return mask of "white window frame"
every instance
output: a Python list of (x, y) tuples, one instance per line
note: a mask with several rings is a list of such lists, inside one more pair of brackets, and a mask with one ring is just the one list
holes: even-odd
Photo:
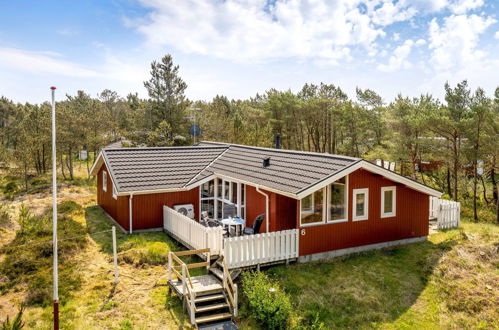
[(113, 199), (117, 200), (118, 196), (117, 197), (117, 193), (114, 183), (112, 186), (112, 195)]
[[(381, 218), (385, 218), (394, 217), (396, 216), (396, 186), (388, 186), (386, 187), (381, 187)], [(392, 205), (392, 212), (386, 213), (384, 212), (385, 192), (387, 191), (391, 191), (393, 192)]]
[(107, 173), (108, 172), (104, 171), (102, 173), (102, 190), (105, 192), (107, 192)]
[(327, 190), (327, 186), (322, 188), (318, 189), (312, 193), (312, 201), (311, 205), (313, 210), (313, 206), (315, 203), (315, 193), (319, 190), (323, 190), (323, 202), (322, 217), (322, 221), (313, 223), (303, 224), (302, 221), (302, 202), (300, 198), (300, 215), (299, 213), (300, 219), (300, 227), (308, 227), (312, 226), (323, 225), (328, 222), (325, 221), (327, 212), (327, 208), (323, 206), (327, 204), (327, 198), (326, 194)]
[(349, 194), (349, 176), (348, 174), (345, 178), (345, 216), (343, 219), (339, 219), (331, 220), (330, 205), (330, 197), (332, 193), (331, 188), (331, 186), (336, 183), (334, 182), (332, 183), (327, 186), (328, 188), (326, 213), (327, 215), (327, 223), (338, 223), (347, 222), (348, 220), (348, 214), (349, 202), (348, 198)]
[[(352, 219), (353, 221), (357, 221), (368, 220), (369, 212), (369, 189), (367, 188), (363, 188), (359, 189), (353, 189), (352, 194)], [(360, 194), (365, 194), (364, 215), (358, 216), (356, 213), (356, 205), (357, 195), (359, 195)]]
[[(201, 200), (214, 200), (214, 218), (217, 219), (218, 213), (218, 202), (222, 202), (222, 208), (224, 204), (232, 204), (236, 206), (236, 213), (238, 217), (245, 219), (246, 213), (246, 184), (240, 182), (236, 180), (227, 180), (220, 178), (214, 178), (214, 197), (205, 198), (201, 198), (201, 188), (199, 189), (200, 196), (199, 201), (200, 209), (201, 211)], [(232, 183), (236, 183), (237, 195), (238, 203), (232, 200), (232, 196), (233, 192), (232, 189)], [(225, 190), (226, 186), (225, 183), (229, 183), (229, 200), (225, 199)], [(221, 182), (221, 187), (222, 193), (221, 197), (218, 197), (218, 182)], [(242, 190), (244, 186), (244, 199), (245, 200), (241, 201)], [(222, 209), (222, 219), (225, 218), (224, 214)], [(242, 209), (244, 206), (244, 215)]]

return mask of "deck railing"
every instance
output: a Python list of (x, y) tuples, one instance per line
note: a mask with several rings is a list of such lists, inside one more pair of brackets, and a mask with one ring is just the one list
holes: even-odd
[(235, 268), (252, 266), (297, 258), (299, 249), (298, 240), (298, 229), (244, 236), (225, 238), (224, 243), (223, 254), (228, 268)]
[(223, 229), (220, 227), (206, 227), (174, 210), (166, 206), (163, 207), (164, 215), (164, 229), (189, 248), (194, 249), (201, 249), (210, 248), (213, 255), (218, 255), (222, 252), (223, 238)]
[(229, 269), (254, 266), (298, 258), (299, 252), (299, 237), (297, 229), (288, 230), (275, 232), (224, 238), (224, 231), (222, 227), (206, 227), (168, 207), (164, 205), (164, 229), (184, 245), (191, 249), (203, 249), (210, 248), (212, 255), (223, 255)]
[(458, 227), (460, 223), (460, 202), (453, 201), (440, 199), (435, 197), (430, 197), (430, 218), (437, 218), (437, 229), (446, 229)]

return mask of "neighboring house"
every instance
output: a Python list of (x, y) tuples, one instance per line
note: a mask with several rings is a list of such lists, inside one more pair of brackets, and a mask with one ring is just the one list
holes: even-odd
[(261, 214), (266, 214), (260, 231), (269, 233), (293, 230), (297, 238), (291, 243), (296, 245), (296, 256), (304, 260), (322, 258), (372, 248), (413, 242), (426, 239), (429, 228), (429, 196), (440, 197), (441, 193), (429, 187), (361, 159), (336, 155), (209, 142), (202, 142), (195, 146), (184, 147), (103, 149), (91, 170), (91, 174), (98, 177), (97, 203), (126, 231), (163, 229), (163, 206), (173, 207), (182, 204), (193, 204), (193, 218), (199, 222), (201, 211), (207, 211), (211, 217), (221, 219), (226, 205), (234, 205), (238, 216), (246, 220), (246, 225), (251, 226), (254, 219)]

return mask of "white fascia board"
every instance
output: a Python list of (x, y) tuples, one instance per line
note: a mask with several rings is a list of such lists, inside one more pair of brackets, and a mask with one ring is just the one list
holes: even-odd
[(373, 173), (380, 175), (392, 181), (403, 184), (412, 189), (435, 197), (439, 197), (443, 194), (436, 190), (414, 181), (396, 173), (373, 164), (364, 160), (358, 162), (331, 176), (315, 185), (309, 187), (298, 194), (298, 198), (301, 199), (309, 195), (315, 191), (324, 187), (330, 184), (346, 175), (351, 173), (361, 168)]
[(348, 167), (316, 184), (312, 186), (310, 186), (304, 190), (303, 190), (297, 194), (299, 200), (322, 188), (353, 172), (358, 169), (361, 168), (361, 162), (359, 161)]
[(90, 175), (93, 176), (97, 175), (98, 171), (104, 162), (103, 158), (102, 151), (100, 151), (98, 156), (91, 168), (90, 171)]
[(191, 189), (181, 188), (173, 188), (171, 189), (163, 189), (153, 190), (135, 191), (123, 192), (116, 194), (119, 196), (139, 195), (152, 194), (161, 193), (172, 192), (176, 192), (187, 191)]

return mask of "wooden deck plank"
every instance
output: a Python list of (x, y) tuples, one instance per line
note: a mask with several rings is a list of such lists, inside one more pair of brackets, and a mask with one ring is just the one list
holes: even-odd
[[(192, 290), (196, 295), (200, 295), (219, 291), (223, 289), (222, 283), (213, 275), (204, 275), (200, 276), (191, 277), (193, 286)], [(180, 295), (182, 294), (182, 282), (178, 280), (173, 280), (169, 283), (175, 291)]]

